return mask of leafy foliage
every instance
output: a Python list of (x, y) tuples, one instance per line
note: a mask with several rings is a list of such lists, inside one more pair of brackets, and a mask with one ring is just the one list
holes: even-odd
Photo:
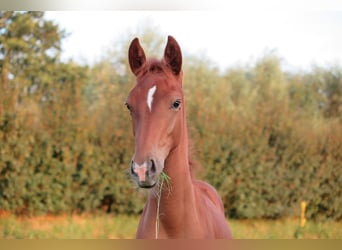
[[(0, 114), (0, 209), (19, 214), (53, 214), (103, 211), (124, 214), (138, 214), (143, 207), (144, 195), (129, 179), (128, 167), (133, 151), (133, 137), (131, 131), (131, 122), (123, 104), (134, 80), (129, 70), (126, 57), (130, 37), (118, 42), (97, 65), (84, 67), (71, 62), (64, 63), (59, 60), (61, 39), (66, 35), (53, 22), (45, 20), (42, 12), (0, 12), (0, 67), (1, 71)], [(204, 167), (200, 176), (217, 188), (224, 202), (227, 215), (234, 218), (277, 218), (299, 215), (299, 204), (303, 199), (308, 203), (307, 216), (314, 219), (341, 219), (342, 161), (342, 69), (338, 67), (327, 69), (317, 67), (306, 73), (288, 73), (281, 70), (281, 59), (273, 53), (267, 53), (252, 66), (232, 68), (221, 74), (209, 60), (196, 56), (186, 55), (184, 59), (184, 87), (188, 121), (197, 157)], [(152, 29), (145, 29), (140, 34), (145, 47), (161, 49), (163, 39)]]

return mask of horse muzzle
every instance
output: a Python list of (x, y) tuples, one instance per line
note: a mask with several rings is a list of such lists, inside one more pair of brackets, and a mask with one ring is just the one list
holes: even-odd
[(151, 188), (155, 186), (157, 182), (157, 171), (156, 164), (153, 159), (145, 161), (140, 165), (138, 164), (134, 161), (131, 162), (131, 175), (133, 178), (141, 188)]

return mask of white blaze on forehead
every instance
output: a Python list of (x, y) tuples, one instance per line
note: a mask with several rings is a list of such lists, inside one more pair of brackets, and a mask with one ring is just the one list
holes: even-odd
[(156, 90), (156, 86), (151, 87), (148, 91), (147, 96), (147, 104), (149, 108), (150, 111), (152, 111), (152, 107), (153, 97)]

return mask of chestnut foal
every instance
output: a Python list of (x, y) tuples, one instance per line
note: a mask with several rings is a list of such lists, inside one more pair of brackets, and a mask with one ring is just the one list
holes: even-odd
[[(148, 195), (147, 202), (143, 211), (136, 235), (137, 238), (233, 238), (224, 215), (223, 203), (215, 189), (207, 183), (197, 180), (192, 176), (189, 162), (188, 139), (187, 126), (185, 116), (185, 102), (182, 89), (182, 59), (181, 50), (177, 42), (173, 37), (169, 36), (162, 60), (146, 59), (145, 54), (137, 38), (132, 41), (129, 48), (129, 62), (131, 70), (136, 77), (136, 84), (129, 94), (126, 103), (131, 115), (135, 140), (135, 152), (131, 162), (130, 170), (133, 178), (141, 188), (148, 188), (152, 190)], [(164, 185), (158, 196), (158, 179), (163, 170), (170, 178), (172, 187), (171, 191)]]

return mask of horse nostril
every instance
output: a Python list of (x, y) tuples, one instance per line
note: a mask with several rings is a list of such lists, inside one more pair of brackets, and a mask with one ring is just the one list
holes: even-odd
[(151, 172), (154, 173), (156, 172), (156, 168), (155, 164), (153, 160), (151, 160)]
[(130, 168), (132, 176), (133, 175), (137, 175), (134, 171), (134, 163), (135, 162), (131, 161), (131, 167)]

